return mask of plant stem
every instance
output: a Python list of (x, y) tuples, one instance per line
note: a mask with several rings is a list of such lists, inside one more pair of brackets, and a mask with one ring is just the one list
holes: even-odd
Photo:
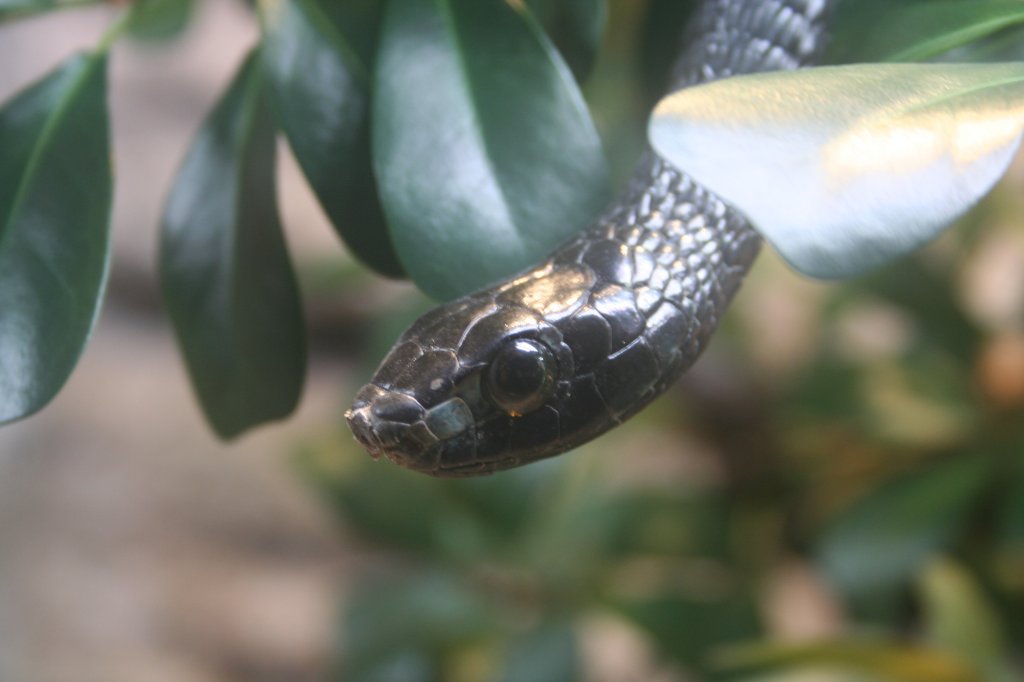
[[(132, 3), (126, 9), (122, 11), (114, 22), (110, 25), (101, 38), (95, 50), (95, 54), (102, 54), (108, 52), (113, 43), (117, 40), (128, 26), (134, 14), (134, 10), (139, 5), (136, 3)], [(95, 2), (95, 0), (73, 0), (79, 2)]]

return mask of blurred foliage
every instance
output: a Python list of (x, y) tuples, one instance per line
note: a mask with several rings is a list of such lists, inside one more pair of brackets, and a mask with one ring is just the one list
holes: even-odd
[[(762, 259), (711, 351), (682, 386), (618, 431), (567, 456), (486, 479), (435, 481), (368, 458), (353, 444), (339, 454), (337, 439), (307, 447), (297, 461), (351, 535), (352, 552), (365, 557), (343, 603), (333, 680), (788, 680), (816, 670), (829, 680), (912, 682), (1007, 682), (1024, 677), (1024, 337), (1024, 307), (1019, 296), (1006, 295), (1002, 304), (973, 295), (1001, 244), (1014, 244), (1016, 257), (1000, 286), (1024, 287), (1023, 198), (1005, 186), (957, 228), (923, 252), (848, 285), (804, 290), (775, 259)], [(623, 75), (640, 71), (645, 31), (667, 30), (643, 12), (612, 1), (609, 28), (586, 91), (605, 137), (629, 139), (646, 94)], [(398, 305), (358, 373), (367, 376), (410, 315)], [(764, 318), (779, 296), (807, 322), (781, 334), (785, 321)], [(638, 142), (613, 148), (613, 174), (624, 175)], [(779, 339), (766, 351), (765, 326)], [(620, 86), (634, 98), (611, 102)]]
[[(1023, 196), (1004, 186), (980, 210), (987, 227), (976, 235), (968, 224), (916, 256), (850, 286), (818, 288), (793, 301), (810, 321), (791, 331), (806, 343), (788, 362), (760, 348), (758, 308), (795, 284), (774, 258), (756, 268), (722, 337), (684, 383), (630, 423), (576, 453), (483, 479), (437, 481), (367, 458), (353, 442), (339, 454), (337, 436), (306, 447), (297, 461), (348, 531), (359, 569), (344, 600), (333, 680), (443, 680), (794, 679), (800, 671), (820, 671), (830, 679), (908, 682), (1011, 682), (1024, 674), (1024, 387), (1024, 306), (1013, 296), (1001, 318), (970, 304), (972, 279), (990, 265), (992, 245), (1015, 239), (1016, 285), (1024, 280)], [(393, 335), (384, 333), (363, 371), (373, 366)], [(613, 667), (617, 656), (630, 662), (627, 669)], [(401, 326), (384, 317), (381, 327)]]

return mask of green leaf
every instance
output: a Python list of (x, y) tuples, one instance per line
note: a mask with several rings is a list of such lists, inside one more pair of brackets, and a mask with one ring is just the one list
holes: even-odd
[(894, 62), (921, 61), (989, 36), (999, 31), (1024, 22), (1024, 7), (1019, 0), (845, 0), (834, 24), (838, 28), (829, 50), (829, 61), (838, 63), (887, 61)]
[(947, 65), (875, 64), (817, 68), (734, 77), (679, 91), (666, 97), (654, 110), (649, 129), (650, 144), (663, 156), (738, 208), (794, 268), (809, 276), (830, 279), (854, 276), (912, 251), (942, 231), (977, 202), (1001, 178), (1018, 150), (1024, 130), (1024, 63)]
[(1018, 546), (1024, 558), (1024, 472), (1019, 472), (1011, 481), (1008, 492), (1005, 496), (1000, 521), (1000, 530), (1003, 541)]
[(370, 150), (368, 73), (365, 65), (313, 0), (263, 0), (260, 5), (264, 29), (262, 61), (268, 80), (268, 90), (278, 119), (305, 174), (327, 215), (354, 255), (382, 274), (398, 277), (403, 273), (388, 234), (372, 169)]
[(648, 0), (649, 9), (643, 25), (640, 46), (640, 57), (647, 94), (650, 99), (650, 107), (665, 94), (668, 88), (672, 70), (679, 57), (684, 33), (682, 27), (687, 26), (695, 9), (698, 5), (698, 0)]
[(366, 65), (367, 71), (372, 73), (376, 58), (379, 35), (387, 2), (380, 0), (316, 0), (318, 6), (330, 20), (337, 32), (343, 36), (346, 44), (350, 45), (362, 63)]
[(179, 37), (188, 26), (195, 10), (195, 0), (137, 0), (132, 12), (127, 31), (132, 37), (145, 41), (167, 41)]
[(0, 424), (37, 412), (59, 391), (75, 366), (92, 329), (100, 307), (109, 256), (109, 224), (112, 196), (112, 177), (106, 90), (106, 54), (74, 57), (53, 73), (14, 97), (0, 109)]
[[(395, 654), (412, 650), (422, 652), (434, 659), (445, 650), (487, 632), (493, 619), (490, 606), (472, 587), (472, 583), (447, 573), (429, 570), (411, 575), (379, 574), (373, 579), (360, 581), (351, 592), (344, 625), (346, 663), (347, 679), (364, 679), (364, 672), (382, 668), (382, 664), (394, 666)], [(422, 658), (416, 669), (422, 673), (424, 667)]]
[(934, 60), (950, 63), (965, 62), (995, 62), (1024, 61), (1024, 23), (1010, 28), (1004, 29), (985, 38), (945, 53)]
[(251, 54), (219, 104), (204, 124), (186, 158), (173, 187), (164, 214), (160, 259), (162, 289), (193, 383), (208, 420), (221, 438), (230, 438), (261, 422), (285, 416), (293, 410), (301, 392), (305, 369), (304, 327), (297, 287), (278, 220), (274, 188), (275, 135), (270, 118), (262, 99), (260, 73)]
[(663, 654), (689, 667), (707, 674), (712, 672), (708, 653), (719, 647), (750, 639), (761, 634), (760, 621), (755, 603), (750, 596), (731, 591), (724, 591), (720, 594), (710, 592), (699, 597), (661, 596), (645, 599), (616, 600), (612, 605), (632, 622), (650, 634), (654, 642)]
[(403, 265), (419, 287), (436, 298), (450, 299), (532, 265), (592, 220), (608, 198), (608, 176), (599, 140), (581, 96), (567, 68), (530, 17), (502, 0), (391, 0), (385, 22), (377, 68), (373, 126), (374, 161), (395, 246)]
[(910, 646), (901, 646), (881, 642), (847, 640), (806, 644), (764, 644), (735, 647), (723, 651), (715, 657), (717, 670), (734, 674), (748, 674), (763, 673), (781, 669), (809, 668), (842, 672), (855, 672), (890, 682), (979, 682), (975, 672), (964, 666), (959, 659), (941, 651)]
[(75, 0), (23, 0), (0, 0), (0, 22), (16, 19), (59, 9), (86, 4), (98, 4), (103, 0), (95, 0), (95, 2), (79, 2)]
[(562, 621), (549, 621), (522, 636), (516, 638), (511, 641), (505, 659), (504, 670), (500, 678), (504, 682), (570, 682), (581, 679), (582, 668), (576, 635), (570, 623)]
[(929, 640), (938, 648), (955, 655), (967, 662), (985, 679), (994, 682), (1001, 680), (1009, 682), (1012, 678), (1005, 659), (1006, 642), (996, 613), (973, 579), (964, 569), (948, 560), (936, 560), (929, 565), (921, 579), (920, 588)]
[(823, 534), (818, 554), (826, 573), (845, 594), (856, 596), (882, 595), (885, 591), (903, 583), (933, 555), (947, 547), (965, 525), (969, 513), (992, 476), (992, 461), (982, 456), (966, 455), (931, 465), (928, 469), (887, 481), (842, 513)]
[(582, 82), (592, 72), (608, 13), (607, 0), (525, 0), (531, 11), (541, 24), (578, 81)]

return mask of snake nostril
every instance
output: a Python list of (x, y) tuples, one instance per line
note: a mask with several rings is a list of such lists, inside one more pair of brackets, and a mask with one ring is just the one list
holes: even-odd
[(346, 412), (344, 416), (349, 425), (350, 429), (357, 441), (372, 453), (379, 453), (381, 444), (374, 431), (368, 405), (359, 407), (354, 407)]

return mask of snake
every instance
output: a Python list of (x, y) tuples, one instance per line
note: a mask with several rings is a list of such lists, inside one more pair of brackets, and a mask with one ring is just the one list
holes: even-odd
[[(593, 223), (536, 265), (500, 283), (435, 307), (416, 320), (398, 339), (368, 383), (358, 391), (345, 417), (355, 438), (374, 458), (384, 457), (408, 469), (439, 477), (475, 476), (516, 467), (572, 450), (624, 422), (672, 385), (700, 356), (759, 252), (762, 240), (742, 214), (647, 148), (624, 191)], [(669, 77), (671, 91), (739, 74), (802, 68), (820, 60), (826, 41), (833, 0), (705, 0), (695, 9), (683, 35), (684, 45)]]

